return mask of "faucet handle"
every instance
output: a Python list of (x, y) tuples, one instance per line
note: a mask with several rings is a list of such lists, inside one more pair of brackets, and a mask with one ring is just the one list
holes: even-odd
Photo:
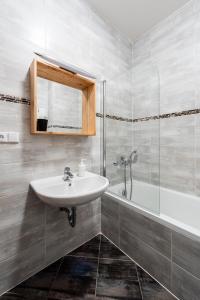
[(65, 167), (64, 172), (67, 172), (65, 173), (70, 172), (70, 167)]
[(72, 172), (71, 171), (70, 167), (65, 167), (64, 172), (64, 174), (68, 176), (69, 178), (73, 178), (74, 176)]
[(74, 174), (71, 172), (68, 173), (70, 178), (74, 178)]
[(72, 178), (73, 180), (74, 176), (72, 172), (70, 171), (70, 167), (65, 167), (64, 171), (64, 175), (63, 180), (67, 182), (70, 182), (71, 180)]

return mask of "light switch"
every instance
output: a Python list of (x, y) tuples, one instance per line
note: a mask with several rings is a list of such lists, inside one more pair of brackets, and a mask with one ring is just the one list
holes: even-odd
[(7, 143), (8, 141), (8, 133), (6, 132), (0, 132), (0, 143)]

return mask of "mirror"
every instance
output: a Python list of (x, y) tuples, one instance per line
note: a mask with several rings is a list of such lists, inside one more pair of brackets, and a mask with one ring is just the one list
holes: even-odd
[(54, 65), (49, 64), (45, 62), (34, 60), (30, 68), (31, 90), (31, 133), (33, 134), (74, 135), (87, 136), (96, 134), (96, 114), (95, 110), (96, 94), (96, 83), (93, 81), (80, 75), (69, 72)]
[(38, 101), (37, 124), (37, 131), (58, 132), (74, 132), (82, 130), (82, 93), (80, 90), (63, 85), (59, 83), (47, 80), (43, 78), (37, 77), (38, 95)]

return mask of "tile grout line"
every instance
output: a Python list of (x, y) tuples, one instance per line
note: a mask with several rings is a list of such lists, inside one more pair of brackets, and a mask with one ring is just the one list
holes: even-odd
[(172, 289), (172, 277), (173, 275), (172, 276), (173, 270), (173, 244), (172, 246), (173, 238), (173, 234), (171, 229), (171, 256), (170, 271), (170, 289)]
[[(103, 258), (99, 257), (99, 261), (104, 260), (120, 261), (130, 261), (130, 259), (125, 259), (121, 258), (117, 259), (119, 258), (113, 258), (101, 257)], [(95, 257), (86, 256), (72, 255), (66, 255), (69, 257), (75, 257), (82, 258), (86, 257), (90, 259), (98, 259)]]
[[(44, 265), (41, 269), (41, 267), (38, 268), (36, 272), (32, 273), (32, 272), (26, 275), (25, 279), (24, 279), (18, 283), (19, 284), (13, 286), (1, 294), (0, 293), (0, 297), (4, 295), (8, 292), (10, 291), (17, 286), (21, 284), (33, 276), (37, 275), (37, 273), (38, 273), (46, 268), (50, 266), (54, 263), (61, 259), (62, 259), (66, 256), (68, 256), (68, 253), (69, 253), (75, 250), (79, 247), (80, 247), (91, 240), (99, 235), (101, 235), (101, 231), (100, 233), (98, 233), (94, 236), (88, 239), (84, 242), (82, 243), (78, 246), (74, 248), (73, 248), (68, 252), (63, 256), (55, 258), (54, 258), (52, 262)], [(1, 261), (4, 262), (8, 260), (8, 259)], [(0, 199), (2, 198), (1, 196)], [(14, 257), (16, 256), (11, 256)]]
[(51, 282), (47, 297), (47, 300), (49, 299), (49, 296), (53, 286), (54, 282), (55, 282), (60, 270), (62, 264), (64, 260), (64, 258), (63, 256), (60, 260), (60, 263), (57, 270), (56, 271), (54, 277), (52, 278), (52, 282)]
[[(112, 244), (117, 248), (129, 258), (131, 257), (128, 255), (116, 245), (108, 238), (104, 235), (105, 234), (99, 233), (96, 237), (99, 235), (99, 244), (97, 248), (98, 252), (98, 260), (96, 272), (96, 284), (94, 296), (95, 298), (98, 297), (97, 294), (97, 288), (99, 276), (99, 265), (101, 260), (100, 257), (101, 255), (102, 237), (104, 237)], [(48, 300), (50, 296), (51, 291), (53, 291), (53, 285), (56, 281), (56, 279), (59, 273), (65, 258), (65, 256), (63, 256), (60, 260), (58, 265), (52, 277), (51, 282), (47, 295), (44, 300)], [(139, 267), (137, 267), (138, 264), (132, 259), (129, 260), (134, 264), (136, 269), (137, 279), (140, 291), (140, 296), (141, 296), (140, 300), (144, 300), (144, 296), (142, 292), (142, 279), (140, 282), (139, 271)], [(71, 255), (71, 257), (77, 257), (72, 255)], [(155, 278), (154, 277), (150, 275), (151, 278)], [(141, 266), (140, 268), (143, 270), (144, 270)], [(145, 273), (149, 274), (149, 273), (145, 271)], [(163, 287), (163, 285), (161, 284), (159, 285)], [(179, 299), (176, 297), (175, 295), (175, 299)], [(85, 256), (86, 259), (89, 257)], [(91, 240), (95, 238), (95, 237), (91, 239)], [(156, 281), (159, 283), (156, 279), (155, 281)], [(174, 295), (170, 292), (170, 294)], [(52, 262), (51, 266), (53, 264)], [(166, 287), (165, 290), (167, 290)]]
[(142, 288), (139, 276), (138, 271), (137, 265), (135, 264), (137, 276), (139, 284), (140, 291), (142, 299), (143, 300), (144, 299), (143, 295)]
[(135, 263), (135, 265), (139, 267), (152, 278), (161, 286), (170, 294), (176, 299), (179, 300), (181, 300), (175, 295), (167, 288), (161, 283), (157, 280), (159, 279), (157, 279), (146, 270), (138, 263), (129, 255), (123, 250), (118, 246), (109, 238), (105, 235), (106, 234), (100, 233), (105, 237), (114, 245), (129, 258), (130, 258), (131, 261)]
[(96, 280), (95, 293), (95, 297), (96, 299), (97, 287), (98, 282), (99, 268), (100, 255), (101, 247), (101, 239), (102, 235), (100, 234), (99, 251), (98, 249), (98, 262), (97, 267)]

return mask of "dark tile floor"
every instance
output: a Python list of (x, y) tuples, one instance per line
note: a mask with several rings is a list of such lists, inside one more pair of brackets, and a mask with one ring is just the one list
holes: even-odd
[(63, 300), (67, 299), (78, 300), (90, 300), (94, 299), (99, 300), (114, 299), (129, 300), (173, 300), (175, 299), (168, 293), (154, 280), (150, 276), (137, 266), (124, 254), (103, 236), (99, 235), (93, 239), (53, 264), (0, 297), (0, 300)]

